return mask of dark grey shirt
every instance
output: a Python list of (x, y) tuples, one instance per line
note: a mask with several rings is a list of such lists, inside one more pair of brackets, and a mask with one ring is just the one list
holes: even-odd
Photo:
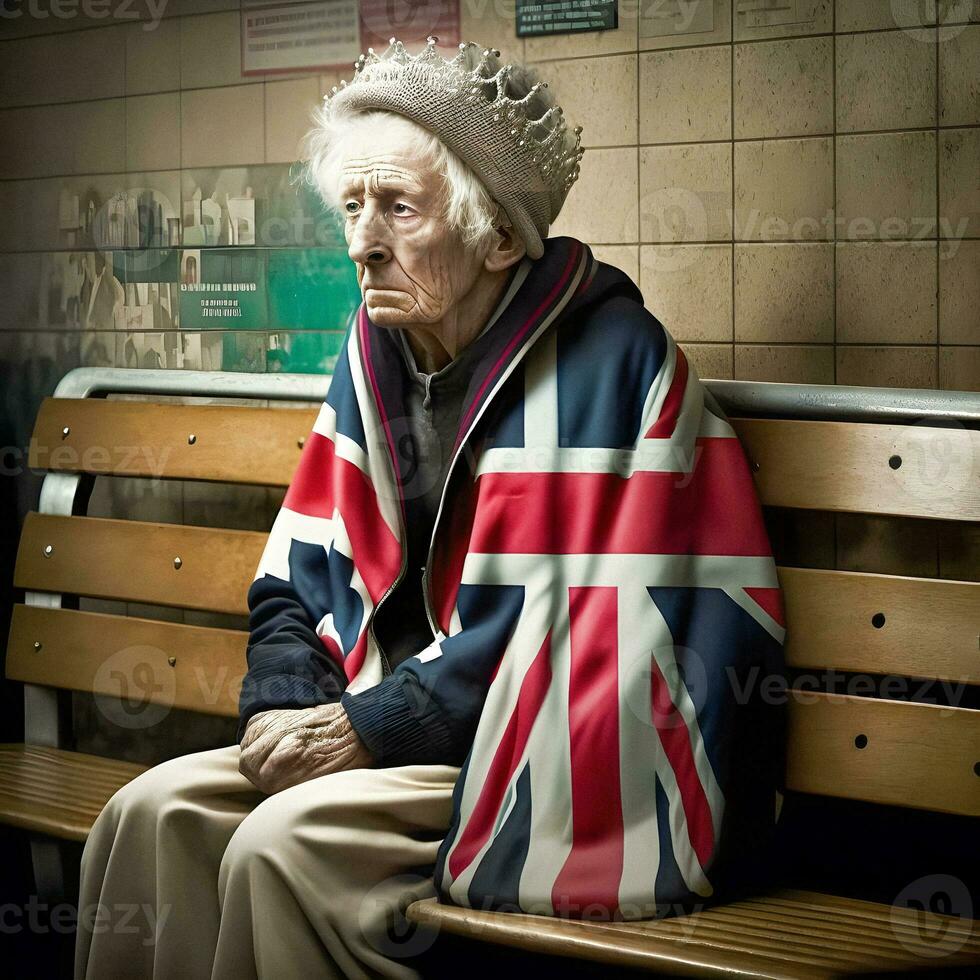
[[(424, 608), (422, 577), (443, 487), (447, 477), (467, 389), (475, 367), (475, 350), (472, 342), (443, 368), (431, 374), (420, 372), (404, 333), (399, 330), (397, 336), (404, 358), (408, 381), (406, 397), (406, 418), (391, 421), (396, 449), (406, 461), (404, 487), (408, 537), (408, 562), (402, 582), (383, 602), (374, 619), (375, 635), (391, 667), (420, 652), (435, 640)], [(532, 260), (525, 258), (517, 267), (498, 305), (481, 334), (490, 328), (521, 285), (529, 270)]]
[(396, 449), (406, 461), (404, 487), (408, 537), (408, 562), (402, 582), (385, 600), (376, 614), (374, 625), (375, 634), (392, 667), (428, 646), (434, 639), (425, 611), (422, 590), (422, 576), (443, 486), (447, 477), (465, 395), (474, 367), (473, 345), (469, 345), (441, 370), (428, 374), (419, 371), (405, 336), (399, 330), (398, 337), (405, 356), (408, 382), (406, 393), (406, 418), (391, 421)]

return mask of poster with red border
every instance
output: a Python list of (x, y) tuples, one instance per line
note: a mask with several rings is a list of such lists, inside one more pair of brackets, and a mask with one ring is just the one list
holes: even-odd
[(246, 0), (241, 11), (241, 60), (243, 76), (271, 75), (352, 67), (358, 56), (370, 47), (381, 53), (393, 35), (411, 46), (418, 46), (430, 35), (438, 36), (440, 48), (454, 48), (460, 41), (459, 0), (424, 0), (420, 3), (401, 0), (321, 0), (317, 2), (298, 2)]

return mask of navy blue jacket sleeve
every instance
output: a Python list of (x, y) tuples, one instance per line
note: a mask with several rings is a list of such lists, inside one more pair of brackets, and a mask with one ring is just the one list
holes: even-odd
[(346, 676), (338, 663), (329, 656), (318, 636), (311, 616), (301, 602), (291, 583), (267, 574), (255, 580), (248, 591), (249, 623), (250, 630), (247, 652), (248, 670), (244, 679), (239, 701), (239, 723), (237, 740), (240, 744), (247, 723), (254, 714), (272, 708), (301, 708), (337, 702), (347, 683)]

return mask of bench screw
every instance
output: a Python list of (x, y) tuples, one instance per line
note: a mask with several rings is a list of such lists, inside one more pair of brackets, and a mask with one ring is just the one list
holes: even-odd
[(890, 467), (894, 470), (896, 470), (901, 467), (902, 463), (902, 458), (898, 455), (894, 455), (889, 458), (888, 462)]
[(173, 564), (174, 568), (179, 570), (182, 566), (182, 559), (177, 555), (173, 560)]
[(760, 467), (760, 465), (757, 461), (753, 461), (751, 465), (752, 470), (755, 472), (759, 471)]
[(192, 433), (188, 435), (188, 439), (187, 440), (189, 445), (194, 445), (197, 439), (196, 435)]
[(43, 548), (43, 553), (45, 557), (49, 557), (53, 554), (53, 550), (54, 550), (52, 545), (48, 544)]
[(41, 641), (35, 640), (33, 646), (35, 651), (39, 651), (42, 649), (42, 645)]
[(62, 429), (62, 437), (65, 438), (70, 434), (70, 427), (65, 425)]
[(302, 449), (304, 447), (305, 443), (305, 437), (300, 437), (297, 441), (298, 448)]
[(175, 656), (172, 656), (168, 657), (168, 662), (171, 667), (175, 666), (176, 662), (176, 658)]

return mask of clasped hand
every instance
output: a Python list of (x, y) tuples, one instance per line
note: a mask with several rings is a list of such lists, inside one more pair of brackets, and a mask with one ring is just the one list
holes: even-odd
[(374, 760), (354, 730), (342, 705), (333, 703), (298, 709), (271, 709), (257, 713), (249, 720), (241, 741), (240, 772), (264, 793), (271, 794), (322, 775), (348, 769), (372, 767)]

